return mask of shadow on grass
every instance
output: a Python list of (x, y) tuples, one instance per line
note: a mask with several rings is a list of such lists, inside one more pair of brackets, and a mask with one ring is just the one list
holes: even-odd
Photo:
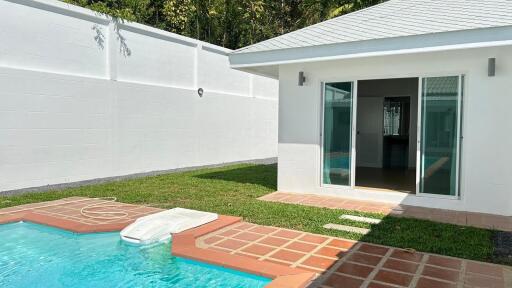
[(210, 180), (217, 180), (240, 183), (241, 184), (253, 184), (262, 186), (272, 190), (277, 190), (277, 181), (276, 177), (277, 173), (277, 164), (270, 164), (268, 165), (254, 165), (231, 168), (213, 172), (207, 172), (195, 175), (196, 178)]

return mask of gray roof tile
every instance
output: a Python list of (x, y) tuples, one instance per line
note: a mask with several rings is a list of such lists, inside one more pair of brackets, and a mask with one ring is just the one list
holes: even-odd
[(420, 35), (435, 33), (505, 26), (512, 26), (512, 0), (391, 0), (381, 4), (335, 18), (237, 50), (233, 53), (246, 53), (295, 48), (387, 38)]

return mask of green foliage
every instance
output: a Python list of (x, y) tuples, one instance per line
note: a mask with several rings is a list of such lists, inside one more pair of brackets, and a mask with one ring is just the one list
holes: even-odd
[(335, 17), (383, 2), (386, 0), (62, 0), (68, 3), (88, 8), (98, 12), (131, 21), (137, 22), (233, 49), (249, 45)]

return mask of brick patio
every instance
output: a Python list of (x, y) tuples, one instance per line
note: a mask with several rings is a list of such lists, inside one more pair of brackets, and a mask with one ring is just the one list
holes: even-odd
[(396, 205), (388, 203), (369, 201), (356, 200), (345, 198), (330, 196), (281, 192), (275, 192), (261, 197), (258, 199), (265, 201), (285, 203), (336, 209), (354, 210), (372, 213), (377, 213), (399, 217), (405, 217), (421, 219), (444, 223), (505, 231), (512, 231), (512, 217), (478, 213), (464, 212), (404, 205)]
[(242, 222), (224, 228), (197, 239), (196, 245), (203, 248), (258, 260), (264, 263), (273, 263), (306, 270), (316, 273), (317, 278), (309, 287), (337, 288), (368, 287), (375, 288), (408, 287), (412, 288), (477, 287), (501, 288), (512, 287), (512, 269), (503, 266), (483, 263), (443, 256), (404, 250), (383, 246), (351, 241), (339, 238), (318, 235), (280, 228), (263, 226)]
[[(98, 232), (119, 231), (140, 217), (162, 211), (162, 209), (144, 206), (113, 202), (100, 199), (95, 199), (80, 197), (71, 197), (58, 200), (17, 206), (8, 208), (0, 209), (0, 224), (17, 220), (24, 220), (41, 224), (44, 224), (71, 231), (81, 233)], [(96, 216), (104, 219), (93, 218), (82, 215), (81, 209), (88, 206), (92, 208), (87, 211), (95, 213)], [(110, 203), (111, 206), (104, 208), (94, 208), (94, 204), (101, 204), (106, 205)], [(108, 211), (109, 213), (101, 214), (102, 211)], [(113, 212), (117, 212), (119, 214), (111, 214)], [(108, 219), (110, 218), (119, 218), (117, 219)]]

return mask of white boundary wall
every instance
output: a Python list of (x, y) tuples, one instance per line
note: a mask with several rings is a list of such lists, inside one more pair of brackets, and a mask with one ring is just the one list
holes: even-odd
[[(0, 138), (0, 191), (169, 169), (273, 157), (277, 156), (277, 142), (278, 84), (276, 80), (251, 75), (230, 69), (227, 56), (230, 50), (135, 23), (114, 23), (92, 11), (52, 0), (0, 0)], [(204, 88), (203, 98), (198, 96), (197, 88)]]

